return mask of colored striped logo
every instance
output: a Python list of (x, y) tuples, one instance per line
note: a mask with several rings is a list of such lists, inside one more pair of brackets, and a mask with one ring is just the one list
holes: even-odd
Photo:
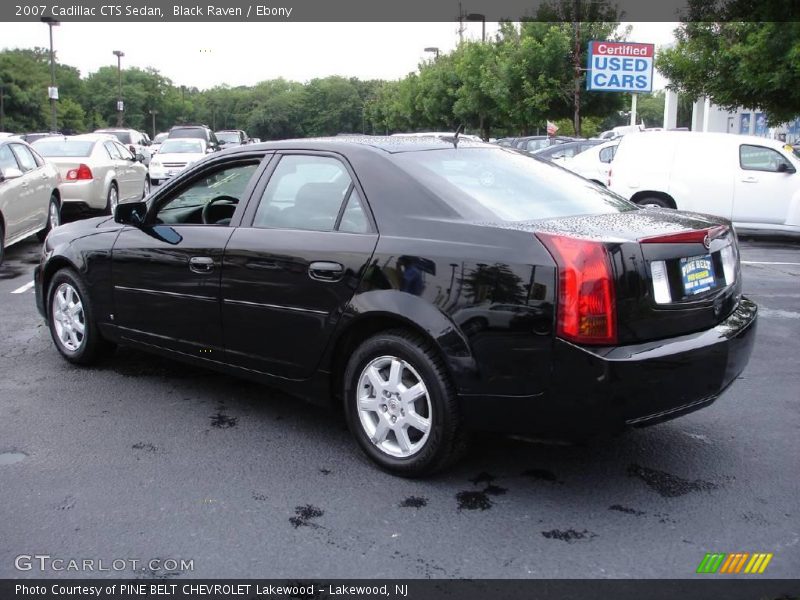
[(706, 553), (703, 559), (697, 568), (696, 572), (703, 574), (737, 574), (741, 573), (748, 574), (759, 574), (764, 573), (769, 563), (773, 557), (773, 553)]

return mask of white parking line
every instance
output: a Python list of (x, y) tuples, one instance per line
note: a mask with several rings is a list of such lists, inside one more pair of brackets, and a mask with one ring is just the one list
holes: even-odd
[(11, 292), (13, 294), (21, 294), (26, 292), (32, 288), (33, 288), (34, 284), (36, 283), (32, 280), (26, 284), (16, 289)]
[(776, 262), (754, 261), (745, 261), (741, 261), (742, 264), (761, 265), (781, 265), (800, 266), (800, 262)]

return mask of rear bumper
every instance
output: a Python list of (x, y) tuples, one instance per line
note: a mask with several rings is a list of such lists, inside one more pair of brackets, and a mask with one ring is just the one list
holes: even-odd
[(711, 404), (740, 374), (749, 360), (754, 344), (757, 320), (757, 305), (743, 297), (736, 309), (728, 318), (712, 329), (669, 339), (619, 347), (601, 348), (579, 346), (560, 340), (554, 342), (553, 380), (546, 393), (536, 397), (500, 398), (461, 396), (467, 423), (476, 428), (569, 437), (614, 432), (629, 427), (640, 427), (671, 419)]

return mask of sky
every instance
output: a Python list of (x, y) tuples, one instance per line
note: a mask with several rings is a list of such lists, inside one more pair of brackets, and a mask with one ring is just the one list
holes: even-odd
[[(438, 47), (442, 53), (452, 50), (458, 42), (457, 23), (314, 23), (300, 22), (278, 23), (88, 23), (66, 22), (53, 30), (57, 60), (78, 68), (84, 76), (102, 66), (117, 65), (113, 50), (123, 50), (123, 67), (154, 67), (176, 84), (206, 89), (223, 83), (231, 86), (255, 84), (260, 81), (281, 77), (302, 82), (318, 77), (338, 75), (363, 79), (398, 79), (415, 70), (419, 62), (433, 56), (424, 52), (425, 47)], [(47, 26), (37, 22), (24, 23), (0, 23), (0, 49), (16, 48), (49, 47)], [(632, 23), (631, 41), (665, 44), (673, 40), (672, 32), (678, 23)], [(466, 23), (465, 38), (480, 39), (481, 22)], [(664, 87), (664, 80), (656, 72), (654, 88)], [(497, 24), (487, 23), (487, 37), (494, 33)]]

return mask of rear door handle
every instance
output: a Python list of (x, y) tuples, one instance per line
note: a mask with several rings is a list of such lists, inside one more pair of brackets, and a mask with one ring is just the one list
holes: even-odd
[(344, 273), (344, 267), (340, 263), (324, 261), (317, 261), (311, 263), (308, 270), (310, 277), (317, 280), (330, 282), (340, 280)]
[(742, 182), (747, 183), (757, 183), (758, 179), (754, 176), (746, 176), (741, 179)]
[(214, 263), (212, 258), (208, 257), (191, 257), (189, 263), (190, 270), (196, 273), (203, 274), (207, 274), (212, 272), (214, 268)]

